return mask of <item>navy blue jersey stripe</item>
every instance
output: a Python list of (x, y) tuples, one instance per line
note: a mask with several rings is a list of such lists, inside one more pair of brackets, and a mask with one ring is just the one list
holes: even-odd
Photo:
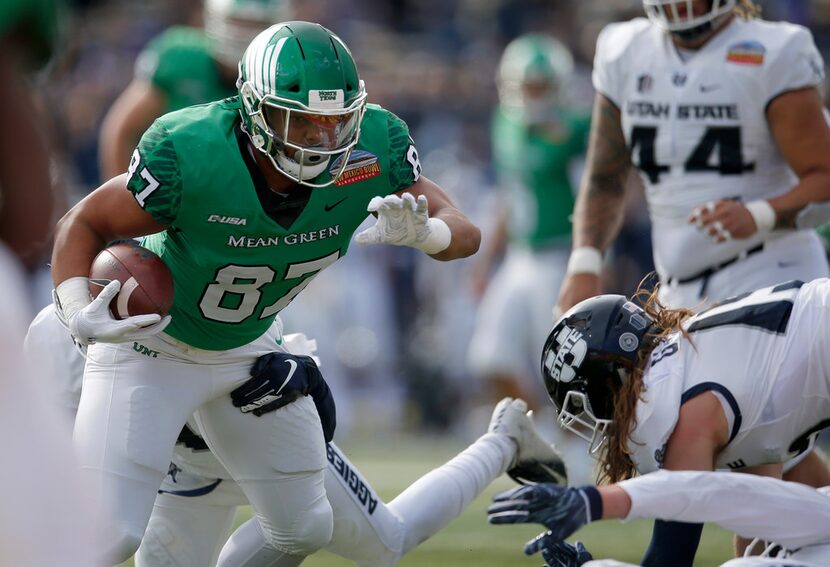
[(793, 306), (793, 301), (776, 301), (768, 303), (749, 305), (716, 314), (700, 316), (690, 324), (687, 330), (691, 333), (728, 325), (736, 325), (759, 328), (778, 334), (785, 334)]

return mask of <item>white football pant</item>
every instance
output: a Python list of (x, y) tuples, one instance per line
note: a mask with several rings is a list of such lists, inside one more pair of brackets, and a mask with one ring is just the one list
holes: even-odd
[(268, 546), (283, 553), (301, 558), (328, 544), (332, 531), (332, 515), (322, 480), (327, 456), (320, 421), (311, 398), (303, 398), (283, 409), (258, 418), (242, 413), (229, 402), (228, 393), (250, 378), (249, 369), (259, 356), (285, 348), (276, 343), (281, 329), (276, 324), (260, 338), (247, 345), (227, 351), (208, 351), (192, 348), (163, 334), (135, 343), (90, 345), (74, 436), (83, 474), (108, 505), (115, 522), (99, 527), (110, 545), (103, 551), (111, 562), (123, 562), (137, 551), (149, 519), (159, 486), (168, 470), (177, 436), (190, 415), (194, 413), (208, 445), (245, 493), (262, 525)]
[[(515, 443), (504, 435), (486, 434), (452, 460), (422, 477), (389, 504), (385, 504), (347, 457), (333, 443), (328, 446), (325, 484), (327, 495), (334, 512), (334, 534), (327, 550), (365, 567), (383, 567), (395, 565), (406, 553), (441, 529), (462, 512), (488, 485), (505, 471), (515, 454)], [(228, 479), (198, 496), (199, 490), (213, 486), (217, 480), (188, 476), (186, 471), (178, 471), (175, 483), (169, 474), (162, 485), (162, 491), (189, 492), (195, 496), (185, 496), (163, 493), (157, 498), (151, 520), (135, 561), (136, 567), (208, 567), (214, 564), (226, 537), (237, 506), (247, 504), (246, 496)], [(265, 565), (279, 567), (289, 564), (267, 545), (259, 521), (251, 520), (239, 528), (222, 551), (218, 565)]]
[[(684, 307), (697, 309), (719, 300), (791, 280), (799, 280), (807, 282), (830, 275), (824, 250), (817, 236), (810, 231), (799, 231), (787, 236), (765, 242), (763, 250), (733, 263), (716, 272), (706, 281), (702, 278), (683, 284), (671, 281), (661, 283), (659, 298), (665, 305), (675, 308)], [(705, 283), (704, 296), (700, 294)]]

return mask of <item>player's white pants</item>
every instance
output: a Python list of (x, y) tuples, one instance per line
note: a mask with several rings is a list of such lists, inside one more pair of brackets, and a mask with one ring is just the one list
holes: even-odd
[(215, 565), (220, 551), (229, 533), (238, 506), (249, 503), (244, 494), (236, 483), (228, 479), (212, 479), (196, 476), (171, 464), (171, 469), (161, 486), (143, 539), (134, 560), (136, 567), (161, 567), (210, 566)]
[[(701, 278), (681, 285), (675, 281), (662, 281), (659, 297), (664, 304), (672, 308), (682, 307), (695, 308), (729, 297), (794, 279), (806, 282), (819, 278), (828, 277), (829, 271), (824, 249), (814, 231), (799, 231), (792, 234), (766, 242), (763, 250), (736, 262), (716, 272), (709, 279)], [(705, 294), (700, 295), (705, 284)]]
[[(570, 251), (569, 247), (563, 246), (536, 251), (515, 247), (509, 249), (503, 263), (489, 285), (478, 312), (475, 330), (468, 353), (469, 367), (475, 375), (485, 378), (497, 374), (526, 378), (525, 388), (541, 397), (545, 396), (541, 383), (535, 376), (537, 363), (546, 338), (553, 325), (552, 312), (565, 271)], [(535, 361), (531, 367), (528, 361)]]
[[(334, 512), (334, 535), (326, 549), (363, 566), (382, 567), (395, 565), (404, 554), (435, 533), (460, 514), (481, 491), (506, 470), (515, 453), (515, 444), (504, 435), (487, 434), (449, 462), (425, 475), (390, 503), (386, 505), (340, 449), (333, 444), (328, 445), (325, 479), (326, 491)], [(241, 491), (233, 491), (234, 482), (202, 479), (178, 472), (177, 483), (169, 476), (165, 478), (162, 489), (180, 493), (203, 494), (195, 496), (160, 495), (144, 540), (136, 558), (136, 567), (210, 567), (227, 534), (226, 520), (232, 517), (237, 505), (248, 503)], [(256, 557), (264, 565), (283, 565), (264, 549), (264, 537), (256, 521), (249, 521), (237, 530), (223, 551), (219, 564), (235, 565), (238, 558)]]
[(141, 542), (160, 485), (168, 469), (177, 436), (188, 417), (198, 409), (196, 417), (208, 445), (245, 492), (263, 528), (269, 546), (296, 557), (309, 554), (329, 543), (332, 531), (332, 512), (324, 493), (323, 475), (326, 459), (321, 423), (311, 398), (303, 398), (281, 410), (259, 417), (243, 414), (228, 402), (228, 393), (249, 378), (249, 369), (258, 356), (283, 348), (276, 344), (280, 329), (276, 325), (256, 341), (234, 350), (214, 352), (191, 348), (163, 334), (138, 343), (118, 344), (94, 344), (89, 348), (81, 399), (73, 435), (83, 473), (109, 506), (115, 523), (99, 527), (111, 546), (103, 551), (114, 563), (128, 559)]

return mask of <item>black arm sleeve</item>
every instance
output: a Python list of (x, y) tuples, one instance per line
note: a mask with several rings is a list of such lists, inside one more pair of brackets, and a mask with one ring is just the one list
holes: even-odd
[(697, 548), (701, 537), (703, 524), (665, 521), (661, 520), (655, 520), (651, 541), (642, 562), (643, 567), (692, 567)]

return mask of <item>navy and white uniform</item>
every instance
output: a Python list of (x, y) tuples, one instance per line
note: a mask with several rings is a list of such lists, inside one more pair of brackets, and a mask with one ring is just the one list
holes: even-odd
[[(830, 500), (828, 496), (829, 487), (816, 490), (801, 484), (752, 475), (738, 475), (720, 472), (676, 471), (660, 471), (617, 483), (631, 498), (631, 508), (625, 520), (649, 518), (689, 522), (711, 522), (745, 537), (774, 541), (784, 548), (783, 556), (772, 558), (757, 556), (738, 558), (725, 563), (720, 567), (824, 567), (830, 563)], [(629, 564), (607, 559), (586, 563), (584, 567), (634, 567)]]
[(691, 341), (676, 333), (653, 351), (644, 374), (645, 392), (636, 409), (636, 425), (630, 436), (629, 448), (640, 473), (653, 472), (661, 467), (666, 444), (674, 429), (682, 403), (704, 392), (713, 392), (721, 402), (730, 427), (729, 443), (716, 456), (715, 467), (737, 469), (764, 464), (784, 462), (805, 450), (812, 435), (830, 423), (830, 279), (819, 279), (805, 285), (795, 280), (728, 300), (691, 318), (684, 324)]
[(697, 51), (680, 50), (673, 44), (669, 34), (642, 17), (627, 22), (610, 24), (599, 35), (593, 74), (594, 88), (619, 108), (624, 135), (645, 187), (651, 221), (655, 265), (662, 284), (661, 300), (673, 307), (697, 307), (703, 299), (717, 300), (791, 279), (806, 281), (829, 275), (821, 243), (812, 231), (780, 231), (717, 243), (686, 220), (694, 208), (725, 198), (744, 202), (775, 197), (790, 190), (798, 181), (774, 141), (765, 114), (771, 102), (786, 92), (819, 86), (824, 80), (824, 64), (808, 29), (789, 23), (734, 19)]

